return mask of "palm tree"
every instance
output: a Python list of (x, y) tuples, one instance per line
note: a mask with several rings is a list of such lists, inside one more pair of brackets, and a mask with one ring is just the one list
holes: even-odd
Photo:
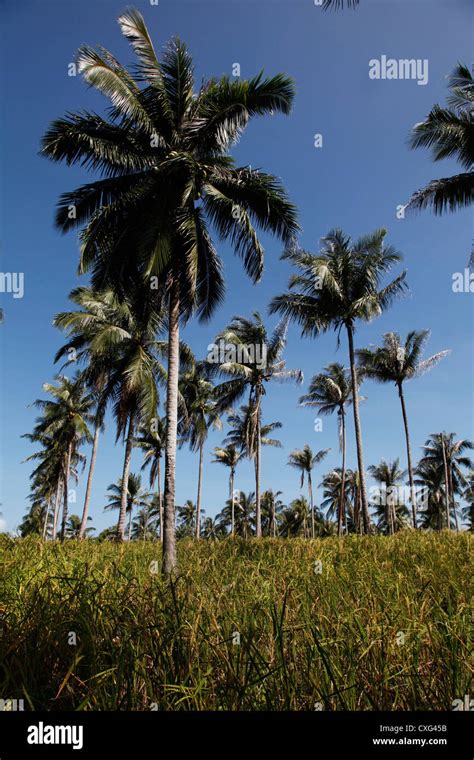
[[(256, 488), (258, 482), (258, 494), (260, 483), (260, 459), (262, 446), (282, 447), (281, 441), (268, 437), (275, 430), (281, 428), (281, 423), (277, 421), (272, 423), (264, 424), (261, 417), (255, 410), (255, 403), (252, 398), (251, 404), (242, 406), (239, 412), (230, 414), (227, 421), (231, 429), (224, 440), (225, 444), (235, 446), (243, 456), (253, 460), (255, 465), (255, 476)], [(256, 535), (259, 535), (257, 527), (260, 523), (260, 537), (261, 535), (261, 516), (257, 509), (257, 499), (255, 499), (256, 509)]]
[[(80, 537), (80, 533), (82, 520), (78, 515), (73, 514), (69, 516), (66, 527), (66, 536), (69, 538), (76, 539)], [(88, 527), (85, 532), (85, 536), (95, 531), (95, 528), (91, 527)], [(89, 521), (93, 518), (89, 517), (88, 519)]]
[(381, 382), (393, 382), (397, 389), (400, 401), (404, 426), (409, 480), (410, 486), (413, 527), (416, 528), (416, 498), (412, 464), (411, 447), (403, 388), (403, 382), (418, 377), (430, 369), (450, 352), (445, 350), (437, 353), (426, 360), (421, 360), (423, 349), (430, 334), (429, 330), (409, 332), (403, 344), (399, 335), (393, 331), (383, 335), (383, 346), (357, 350), (357, 354), (362, 375)]
[(301, 327), (303, 336), (316, 336), (332, 328), (338, 331), (338, 343), (340, 331), (345, 327), (348, 341), (352, 388), (353, 407), (364, 531), (369, 533), (370, 521), (365, 480), (362, 437), (359, 411), (358, 384), (354, 347), (354, 331), (359, 320), (368, 321), (381, 314), (404, 288), (405, 271), (388, 285), (381, 287), (381, 279), (402, 257), (392, 248), (385, 245), (386, 230), (381, 229), (354, 242), (340, 230), (332, 230), (322, 241), (322, 251), (318, 256), (294, 247), (287, 248), (282, 258), (294, 264), (298, 271), (289, 281), (290, 292), (275, 297), (271, 302), (270, 311), (279, 313), (297, 322)]
[(228, 500), (224, 508), (217, 517), (219, 524), (226, 528), (231, 525), (231, 518), (232, 510), (235, 509), (235, 531), (237, 535), (246, 539), (254, 533), (255, 525), (255, 496), (254, 492), (247, 493), (240, 491), (236, 498)]
[[(94, 285), (113, 282), (122, 291), (130, 273), (138, 271), (144, 280), (143, 291), (150, 289), (150, 277), (162, 289), (167, 302), (169, 335), (166, 414), (167, 426), (165, 470), (163, 572), (168, 576), (176, 565), (174, 505), (178, 412), (179, 322), (197, 311), (200, 320), (208, 319), (225, 294), (222, 265), (208, 229), (211, 224), (220, 236), (229, 240), (253, 282), (261, 278), (264, 250), (257, 236), (255, 225), (288, 243), (298, 230), (295, 208), (290, 204), (279, 179), (248, 167), (236, 167), (229, 153), (252, 117), (277, 112), (289, 114), (294, 95), (293, 81), (283, 74), (265, 79), (262, 73), (250, 80), (213, 79), (194, 90), (193, 62), (184, 44), (177, 38), (169, 43), (159, 61), (141, 13), (130, 9), (119, 18), (119, 26), (139, 57), (135, 75), (128, 72), (109, 51), (82, 47), (78, 56), (78, 67), (87, 82), (112, 101), (111, 119), (107, 121), (96, 114), (71, 113), (53, 123), (43, 139), (43, 153), (53, 160), (82, 165), (101, 173), (104, 178), (61, 197), (56, 224), (64, 231), (82, 225), (81, 271), (93, 270)], [(69, 217), (71, 203), (75, 209), (74, 220)]]
[(346, 431), (345, 407), (351, 403), (352, 393), (350, 370), (346, 369), (339, 363), (331, 363), (326, 367), (324, 372), (312, 377), (308, 392), (300, 398), (299, 403), (303, 406), (316, 407), (319, 413), (327, 415), (337, 412), (339, 423), (339, 445), (342, 455), (342, 467), (341, 474), (342, 480), (340, 492), (341, 500), (338, 511), (338, 535), (342, 534), (343, 525), (346, 521), (343, 499), (345, 489)]
[(312, 471), (315, 466), (323, 461), (330, 449), (321, 450), (314, 453), (307, 443), (302, 450), (295, 450), (291, 452), (288, 458), (288, 464), (300, 471), (301, 475), (300, 487), (302, 488), (304, 484), (305, 476), (307, 477), (310, 504), (311, 524), (311, 537), (315, 538), (314, 504), (312, 482)]
[(216, 447), (214, 450), (214, 454), (215, 458), (213, 462), (222, 464), (229, 468), (229, 498), (232, 502), (231, 521), (231, 535), (235, 536), (235, 518), (233, 501), (234, 493), (234, 483), (236, 467), (242, 456), (242, 454), (235, 445), (231, 444), (223, 447)]
[(346, 474), (341, 468), (337, 468), (325, 474), (322, 481), (323, 493), (323, 499), (321, 503), (321, 508), (325, 510), (328, 520), (337, 516), (338, 520), (338, 535), (341, 535), (341, 514), (344, 515), (344, 521), (345, 527), (349, 530), (348, 520), (345, 513), (348, 512), (352, 522), (353, 527), (355, 523), (353, 509), (351, 509), (350, 497), (352, 492), (350, 479), (345, 475), (350, 476), (351, 472), (349, 469)]
[(368, 470), (374, 480), (382, 486), (372, 504), (375, 508), (376, 513), (379, 519), (378, 524), (379, 529), (385, 530), (391, 535), (403, 525), (407, 510), (403, 499), (400, 493), (400, 482), (406, 475), (406, 471), (401, 470), (399, 466), (399, 460), (398, 458), (392, 462), (387, 462), (383, 460), (377, 465), (369, 465)]
[(262, 493), (261, 502), (262, 528), (263, 534), (269, 536), (276, 537), (278, 532), (278, 521), (284, 506), (283, 501), (279, 498), (282, 494), (282, 491), (273, 491), (273, 489), (268, 489)]
[(203, 539), (212, 540), (218, 540), (224, 538), (226, 534), (226, 531), (223, 525), (217, 520), (210, 517), (206, 517), (203, 523), (202, 532)]
[(156, 483), (157, 491), (160, 533), (160, 539), (162, 542), (163, 509), (161, 483), (161, 462), (165, 446), (166, 434), (166, 422), (163, 417), (157, 416), (150, 421), (148, 425), (142, 426), (139, 432), (139, 436), (135, 440), (135, 445), (142, 449), (144, 455), (143, 462), (141, 469), (150, 468), (149, 479), (150, 488), (154, 488)]
[(455, 492), (461, 495), (467, 484), (463, 468), (472, 469), (472, 459), (463, 453), (474, 448), (474, 444), (466, 439), (455, 440), (456, 433), (448, 433), (444, 432), (431, 434), (423, 447), (424, 455), (420, 463), (432, 464), (441, 473), (444, 480), (444, 498), (446, 514), (446, 526), (450, 527), (449, 511), (452, 507), (456, 529), (459, 528), (454, 496)]
[[(46, 503), (46, 509), (42, 534), (43, 538), (47, 537), (49, 528), (51, 528), (51, 538), (55, 540), (60, 501), (62, 497), (63, 475), (63, 452), (59, 441), (54, 436), (38, 433), (24, 434), (22, 438), (27, 438), (31, 443), (40, 444), (42, 448), (27, 457), (24, 461), (40, 461), (30, 476), (31, 486), (31, 493), (29, 497), (33, 505), (38, 504), (43, 508)], [(49, 523), (52, 517), (52, 524)], [(50, 511), (53, 506), (52, 514)]]
[(121, 481), (123, 485), (117, 530), (117, 540), (124, 541), (127, 504), (127, 485), (136, 426), (155, 417), (158, 401), (157, 380), (165, 380), (166, 374), (160, 362), (166, 344), (155, 337), (163, 327), (163, 316), (156, 302), (156, 296), (145, 297), (136, 285), (130, 285), (127, 295), (119, 296), (110, 289), (99, 291), (84, 287), (73, 290), (70, 296), (71, 300), (80, 306), (79, 310), (57, 314), (55, 324), (69, 334), (70, 338), (58, 353), (57, 357), (65, 354), (73, 347), (77, 353), (77, 361), (86, 361), (87, 366), (81, 375), (89, 385), (99, 381), (101, 389), (101, 408), (105, 409), (108, 400), (112, 400), (117, 429), (117, 440), (122, 436), (125, 440), (124, 464)]
[(270, 336), (259, 312), (254, 312), (252, 320), (239, 316), (235, 316), (229, 326), (216, 337), (215, 345), (224, 347), (220, 360), (214, 363), (209, 359), (210, 371), (218, 372), (229, 379), (218, 386), (219, 408), (224, 411), (241, 399), (245, 393), (249, 393), (248, 447), (254, 454), (255, 467), (256, 531), (257, 538), (261, 536), (260, 493), (261, 452), (262, 400), (266, 392), (266, 385), (271, 381), (285, 382), (291, 380), (302, 381), (303, 377), (301, 370), (288, 370), (282, 357), (286, 344), (288, 320), (282, 320)]
[(36, 420), (32, 438), (48, 437), (54, 441), (55, 449), (60, 451), (60, 456), (62, 476), (63, 510), (60, 537), (63, 542), (65, 535), (68, 512), (68, 487), (72, 464), (78, 453), (79, 448), (83, 443), (92, 441), (88, 426), (93, 419), (91, 412), (93, 401), (92, 395), (86, 392), (82, 376), (77, 373), (71, 381), (63, 375), (56, 376), (57, 384), (43, 383), (43, 389), (52, 396), (52, 399), (34, 401), (34, 405), (42, 411), (42, 416)]
[(446, 504), (446, 497), (443, 491), (443, 483), (444, 479), (443, 468), (431, 461), (422, 459), (417, 465), (414, 471), (415, 477), (415, 482), (420, 488), (420, 500), (423, 506), (420, 512), (420, 527), (423, 529), (432, 529), (442, 531), (444, 521), (449, 529), (450, 526), (450, 520), (443, 505)]
[(418, 210), (431, 207), (435, 214), (441, 214), (447, 210), (454, 211), (470, 205), (474, 198), (474, 173), (472, 169), (474, 162), (474, 80), (469, 68), (459, 62), (449, 79), (449, 86), (451, 94), (448, 98), (448, 107), (444, 108), (436, 103), (425, 120), (413, 127), (410, 143), (412, 148), (426, 147), (431, 149), (434, 161), (455, 157), (466, 171), (450, 177), (433, 180), (425, 187), (413, 193), (406, 208)]
[[(142, 488), (141, 479), (140, 475), (129, 472), (128, 474), (127, 487), (125, 491), (126, 495), (126, 512), (129, 516), (128, 529), (128, 540), (131, 541), (132, 517), (134, 507), (141, 509), (148, 509), (150, 494)], [(120, 478), (117, 483), (109, 485), (107, 490), (109, 503), (105, 506), (104, 510), (115, 509), (122, 510), (122, 500), (123, 486), (122, 481)]]
[(183, 412), (178, 430), (182, 436), (182, 441), (188, 441), (191, 451), (199, 451), (199, 464), (196, 509), (196, 539), (200, 538), (201, 516), (201, 501), (204, 447), (210, 428), (220, 429), (222, 427), (215, 400), (216, 394), (214, 386), (207, 378), (205, 364), (197, 363), (188, 371), (181, 376), (179, 387), (181, 393)]
[(131, 537), (132, 539), (145, 541), (157, 539), (157, 524), (159, 516), (159, 513), (153, 502), (141, 508), (133, 520), (132, 524)]
[(197, 510), (196, 506), (191, 500), (187, 500), (183, 506), (177, 506), (176, 511), (181, 537), (192, 536), (196, 534), (196, 522)]

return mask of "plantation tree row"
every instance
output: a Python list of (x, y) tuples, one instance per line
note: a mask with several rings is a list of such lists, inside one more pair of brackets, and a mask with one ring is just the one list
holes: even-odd
[[(354, 241), (340, 229), (330, 230), (316, 254), (299, 247), (297, 211), (277, 176), (235, 164), (230, 152), (252, 117), (290, 113), (295, 94), (294, 82), (286, 75), (210, 79), (195, 90), (192, 58), (180, 39), (171, 40), (159, 59), (142, 16), (133, 9), (119, 17), (120, 27), (139, 60), (130, 72), (107, 50), (81, 47), (76, 63), (85, 80), (111, 102), (107, 118), (91, 112), (70, 112), (53, 122), (43, 138), (42, 153), (51, 160), (84, 167), (99, 176), (92, 182), (60, 196), (55, 223), (62, 232), (80, 228), (80, 273), (89, 273), (90, 283), (71, 292), (73, 310), (56, 316), (55, 323), (67, 337), (55, 360), (81, 367), (71, 380), (59, 374), (56, 384), (44, 385), (49, 398), (35, 402), (41, 413), (29, 438), (38, 445), (32, 478), (31, 509), (21, 530), (34, 526), (45, 535), (84, 538), (88, 530), (90, 496), (98, 448), (107, 408), (113, 409), (117, 438), (125, 441), (122, 476), (109, 489), (109, 506), (119, 512), (114, 538), (155, 537), (157, 523), (163, 543), (163, 573), (168, 576), (176, 567), (176, 536), (188, 532), (213, 538), (228, 532), (243, 535), (319, 535), (333, 531), (332, 516), (339, 532), (372, 532), (371, 497), (367, 490), (359, 386), (364, 378), (393, 383), (399, 396), (405, 440), (409, 499), (387, 496), (405, 477), (398, 460), (368, 468), (383, 493), (374, 509), (379, 528), (391, 533), (403, 525), (438, 528), (458, 526), (456, 495), (471, 500), (469, 441), (456, 441), (453, 433), (435, 433), (426, 443), (423, 459), (413, 466), (404, 381), (415, 378), (442, 358), (446, 352), (421, 360), (428, 332), (387, 333), (379, 347), (355, 348), (356, 326), (381, 314), (407, 289), (405, 272), (392, 273), (402, 256), (386, 242), (386, 231), (380, 228)], [(278, 492), (261, 491), (262, 446), (280, 444), (271, 436), (280, 423), (263, 421), (267, 384), (283, 380), (303, 382), (298, 368), (288, 369), (283, 359), (288, 323), (294, 322), (308, 338), (332, 330), (346, 343), (348, 368), (334, 363), (312, 379), (300, 402), (340, 418), (341, 467), (323, 477), (324, 501), (316, 505), (316, 481), (326, 451), (312, 452), (308, 445), (290, 454), (289, 461), (307, 481), (309, 495), (282, 506)], [(283, 257), (295, 268), (287, 292), (273, 297), (268, 310), (282, 319), (270, 334), (261, 315), (237, 316), (215, 339), (232, 351), (196, 359), (180, 335), (182, 326), (193, 318), (209, 320), (225, 296), (223, 265), (213, 237), (230, 244), (254, 284), (262, 277), (265, 259), (259, 232), (271, 233), (284, 247)], [(438, 106), (413, 130), (412, 147), (432, 147), (435, 160), (455, 155), (469, 172), (434, 182), (411, 198), (408, 208), (432, 207), (436, 214), (472, 203), (472, 117), (473, 81), (468, 69), (459, 64), (451, 79), (449, 109)], [(229, 469), (229, 500), (217, 520), (203, 519), (201, 500), (205, 445), (209, 429), (221, 426), (227, 415), (230, 432), (214, 458)], [(177, 508), (178, 533), (175, 510), (176, 451), (179, 445), (189, 445), (198, 458), (196, 501)], [(92, 444), (82, 518), (69, 516), (68, 488), (85, 466), (83, 444)], [(251, 458), (255, 466), (255, 493), (235, 493), (235, 471), (242, 458)], [(358, 464), (353, 471), (346, 466), (346, 416), (352, 407)], [(140, 476), (130, 471), (133, 447), (142, 448), (153, 498), (143, 489)]]

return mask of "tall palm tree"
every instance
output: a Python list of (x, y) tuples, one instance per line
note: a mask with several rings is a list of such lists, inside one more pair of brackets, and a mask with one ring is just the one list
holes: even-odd
[(459, 62), (449, 79), (450, 96), (448, 98), (448, 107), (444, 108), (438, 104), (434, 105), (426, 119), (413, 127), (410, 142), (412, 148), (426, 147), (431, 149), (434, 161), (455, 157), (466, 171), (453, 176), (434, 180), (425, 187), (414, 193), (407, 204), (407, 208), (418, 210), (429, 207), (438, 215), (448, 210), (454, 211), (472, 204), (474, 197), (474, 174), (473, 170), (474, 158), (474, 80), (469, 68)]
[(199, 463), (196, 507), (197, 511), (196, 518), (196, 539), (200, 538), (201, 518), (201, 503), (203, 468), (204, 447), (210, 428), (220, 429), (222, 427), (216, 403), (216, 391), (214, 385), (208, 380), (205, 365), (197, 362), (190, 370), (182, 374), (179, 385), (182, 401), (183, 412), (178, 429), (182, 437), (182, 441), (188, 441), (191, 451), (199, 451)]
[(377, 465), (369, 465), (368, 470), (374, 480), (382, 486), (372, 504), (375, 508), (376, 513), (379, 519), (378, 523), (378, 527), (393, 535), (403, 524), (407, 510), (403, 498), (400, 493), (400, 483), (406, 475), (406, 471), (401, 470), (399, 466), (399, 460), (398, 458), (392, 462), (387, 462), (383, 460)]
[(326, 367), (324, 372), (314, 376), (311, 381), (308, 392), (300, 398), (299, 403), (303, 406), (316, 407), (319, 413), (327, 415), (337, 413), (339, 421), (339, 447), (342, 454), (342, 459), (340, 499), (341, 499), (338, 511), (338, 534), (341, 535), (346, 518), (343, 497), (345, 490), (346, 450), (346, 430), (345, 407), (351, 403), (352, 393), (350, 370), (346, 369), (339, 363), (331, 363)]
[(88, 425), (93, 419), (91, 412), (93, 401), (91, 394), (87, 393), (82, 376), (77, 373), (71, 380), (63, 375), (57, 375), (57, 385), (49, 383), (43, 383), (43, 389), (53, 398), (44, 400), (35, 400), (34, 405), (42, 411), (42, 416), (37, 419), (33, 433), (35, 437), (48, 436), (55, 441), (55, 445), (61, 452), (63, 508), (60, 537), (63, 542), (65, 535), (68, 512), (68, 492), (71, 467), (80, 447), (83, 443), (92, 441)]
[(210, 370), (229, 378), (218, 386), (219, 405), (222, 410), (228, 409), (248, 392), (250, 412), (247, 433), (249, 441), (248, 448), (254, 452), (255, 469), (256, 531), (257, 538), (261, 536), (260, 493), (262, 404), (267, 384), (271, 381), (286, 382), (291, 380), (302, 381), (303, 377), (301, 370), (288, 370), (282, 357), (286, 345), (288, 320), (282, 320), (270, 336), (259, 312), (254, 312), (251, 319), (235, 316), (229, 326), (216, 337), (215, 342), (216, 347), (224, 345), (226, 349), (220, 361), (209, 364)]
[(282, 491), (273, 491), (273, 489), (267, 489), (262, 493), (261, 502), (262, 526), (262, 531), (264, 535), (276, 537), (278, 533), (278, 521), (284, 506), (283, 501), (279, 498), (282, 494)]
[(393, 248), (385, 245), (386, 230), (380, 229), (354, 242), (340, 230), (332, 230), (322, 241), (322, 251), (317, 256), (293, 246), (286, 250), (282, 258), (292, 263), (297, 269), (297, 273), (291, 277), (289, 284), (290, 292), (274, 297), (269, 310), (290, 318), (300, 325), (303, 336), (316, 336), (331, 329), (337, 330), (339, 339), (340, 331), (344, 328), (347, 334), (351, 375), (354, 420), (363, 518), (365, 532), (369, 532), (370, 522), (366, 490), (358, 393), (358, 382), (354, 346), (354, 334), (358, 320), (368, 321), (381, 314), (402, 291), (405, 286), (405, 271), (386, 286), (381, 287), (382, 279), (402, 257)]
[(255, 526), (255, 496), (254, 492), (247, 493), (240, 491), (233, 499), (227, 500), (224, 507), (218, 515), (216, 519), (219, 525), (226, 530), (231, 526), (231, 520), (232, 510), (235, 509), (235, 534), (246, 539), (254, 534)]
[[(340, 528), (341, 522), (340, 517), (342, 512), (345, 518), (344, 523), (348, 531), (350, 527), (355, 527), (354, 513), (351, 507), (350, 499), (352, 492), (350, 478), (345, 475), (350, 476), (351, 472), (349, 469), (345, 474), (340, 467), (335, 469), (325, 474), (322, 481), (323, 493), (323, 498), (321, 502), (321, 508), (326, 510), (327, 519), (329, 520), (336, 516), (338, 521), (338, 535), (342, 534)], [(346, 513), (348, 513), (349, 519), (347, 518)]]
[(187, 500), (184, 505), (176, 507), (176, 511), (181, 537), (192, 536), (196, 534), (196, 524), (197, 510), (196, 506), (191, 500)]
[(141, 508), (133, 520), (131, 532), (131, 538), (137, 540), (142, 540), (144, 541), (157, 539), (157, 525), (159, 514), (153, 502)]
[(117, 441), (121, 436), (125, 441), (124, 463), (121, 480), (122, 490), (117, 529), (117, 540), (124, 541), (127, 504), (127, 484), (136, 429), (139, 424), (154, 418), (158, 404), (158, 381), (165, 381), (166, 375), (160, 360), (167, 345), (156, 336), (163, 328), (163, 316), (153, 295), (144, 296), (136, 284), (130, 286), (126, 295), (119, 296), (111, 288), (101, 291), (83, 287), (73, 290), (69, 298), (80, 307), (77, 311), (58, 313), (54, 323), (69, 334), (70, 339), (61, 349), (57, 356), (65, 355), (72, 347), (77, 351), (77, 361), (86, 361), (87, 365), (82, 375), (90, 385), (100, 378), (102, 409), (111, 399), (117, 427)]
[(234, 484), (236, 467), (242, 456), (242, 454), (235, 445), (231, 444), (223, 447), (215, 447), (214, 452), (215, 459), (211, 461), (215, 463), (220, 463), (229, 468), (229, 498), (232, 502), (231, 519), (231, 535), (235, 536), (235, 514), (233, 501), (234, 495)]
[[(128, 540), (131, 541), (132, 522), (133, 510), (135, 507), (139, 509), (148, 509), (149, 505), (150, 494), (142, 488), (141, 478), (140, 475), (129, 472), (128, 476), (126, 492), (126, 512), (129, 516), (128, 527)], [(114, 509), (122, 510), (122, 495), (123, 491), (121, 478), (117, 483), (109, 485), (108, 490), (108, 499), (109, 503), (104, 507), (105, 510)]]
[(288, 464), (301, 472), (301, 477), (300, 488), (303, 488), (305, 477), (307, 477), (310, 504), (311, 524), (311, 537), (315, 539), (315, 528), (314, 511), (315, 507), (314, 503), (312, 483), (312, 471), (316, 465), (321, 463), (327, 455), (330, 449), (321, 450), (314, 453), (307, 443), (302, 449), (291, 452), (288, 458)]
[[(266, 79), (262, 73), (248, 81), (225, 76), (202, 84), (197, 93), (194, 88), (193, 63), (185, 45), (177, 37), (169, 43), (159, 61), (141, 13), (130, 9), (119, 18), (119, 25), (139, 59), (133, 75), (109, 51), (84, 47), (79, 50), (78, 67), (87, 82), (113, 102), (109, 121), (93, 113), (70, 113), (52, 124), (43, 139), (43, 153), (53, 160), (82, 165), (101, 173), (103, 178), (61, 197), (56, 222), (62, 231), (82, 226), (81, 271), (92, 270), (95, 285), (112, 282), (122, 291), (130, 272), (138, 271), (149, 289), (151, 277), (164, 292), (168, 313), (167, 435), (165, 469), (163, 572), (168, 576), (176, 566), (174, 503), (178, 412), (179, 346), (180, 321), (197, 312), (200, 319), (208, 319), (224, 296), (223, 266), (211, 239), (210, 226), (231, 243), (253, 282), (262, 274), (264, 253), (255, 228), (259, 227), (288, 243), (297, 231), (296, 213), (278, 179), (261, 171), (235, 165), (229, 153), (252, 117), (278, 112), (288, 114), (295, 94), (292, 80), (281, 73)], [(69, 217), (71, 203), (75, 209), (74, 220)]]
[[(242, 406), (239, 412), (230, 414), (227, 421), (230, 427), (230, 431), (224, 440), (225, 444), (236, 446), (242, 455), (254, 461), (256, 486), (258, 485), (258, 494), (260, 486), (260, 459), (262, 446), (282, 447), (281, 441), (268, 437), (275, 430), (281, 428), (281, 423), (277, 421), (272, 423), (264, 424), (260, 413), (256, 412), (254, 399), (251, 404)], [(257, 509), (257, 499), (255, 498), (256, 511), (255, 522), (257, 536), (261, 536), (261, 516)], [(260, 524), (260, 533), (257, 529)]]
[(139, 434), (135, 440), (135, 445), (142, 449), (144, 457), (141, 469), (149, 468), (149, 482), (150, 488), (157, 488), (160, 533), (160, 539), (162, 542), (163, 510), (161, 482), (161, 462), (165, 448), (166, 432), (166, 419), (157, 415), (146, 425), (140, 428)]
[(364, 349), (360, 349), (356, 352), (359, 362), (360, 370), (363, 375), (381, 382), (393, 382), (397, 389), (401, 406), (405, 435), (413, 526), (416, 529), (416, 497), (413, 473), (410, 438), (403, 388), (403, 382), (418, 377), (430, 369), (449, 353), (449, 351), (441, 351), (427, 359), (421, 360), (422, 352), (430, 334), (430, 330), (410, 331), (403, 344), (399, 335), (393, 331), (383, 335), (383, 346)]
[(431, 464), (439, 470), (444, 480), (444, 499), (446, 514), (446, 526), (450, 528), (450, 510), (452, 509), (456, 529), (459, 528), (454, 495), (457, 493), (461, 495), (467, 484), (467, 480), (462, 468), (472, 469), (473, 464), (471, 458), (464, 453), (473, 449), (474, 445), (470, 440), (465, 439), (455, 440), (456, 433), (448, 433), (444, 432), (431, 434), (423, 447), (424, 455), (420, 463), (426, 463)]
[(422, 504), (420, 511), (420, 527), (423, 529), (431, 529), (441, 531), (444, 523), (449, 529), (451, 522), (444, 505), (446, 504), (446, 496), (443, 492), (443, 486), (445, 487), (443, 468), (431, 461), (422, 459), (417, 465), (414, 471), (415, 479), (415, 484), (419, 486), (420, 501)]
[[(60, 442), (54, 436), (36, 432), (21, 435), (32, 443), (41, 444), (41, 449), (28, 456), (24, 461), (40, 461), (30, 475), (31, 487), (30, 501), (34, 504), (47, 505), (44, 517), (43, 538), (46, 538), (50, 528), (53, 541), (56, 537), (57, 524), (63, 484), (63, 453)], [(52, 524), (49, 523), (52, 517)]]

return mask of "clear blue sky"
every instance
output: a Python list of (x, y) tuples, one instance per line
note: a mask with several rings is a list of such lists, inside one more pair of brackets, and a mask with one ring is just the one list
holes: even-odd
[[(410, 151), (406, 141), (411, 126), (423, 118), (434, 103), (446, 100), (446, 77), (459, 59), (469, 63), (472, 19), (468, 0), (361, 0), (360, 10), (326, 14), (310, 0), (252, 1), (159, 0), (159, 6), (137, 1), (158, 48), (175, 34), (185, 40), (196, 62), (196, 80), (231, 72), (233, 63), (240, 63), (242, 77), (252, 76), (262, 68), (270, 75), (282, 70), (295, 78), (297, 93), (293, 114), (253, 122), (234, 152), (238, 163), (260, 167), (281, 177), (300, 212), (303, 247), (316, 250), (320, 237), (337, 225), (355, 237), (384, 225), (389, 231), (388, 240), (404, 254), (411, 293), (373, 323), (360, 326), (356, 338), (357, 347), (379, 341), (384, 331), (430, 328), (429, 354), (451, 347), (452, 354), (426, 376), (407, 385), (406, 395), (415, 458), (429, 433), (445, 429), (466, 438), (472, 435), (472, 294), (451, 292), (452, 274), (467, 267), (472, 238), (469, 211), (435, 218), (429, 211), (397, 221), (395, 208), (430, 179), (456, 172), (455, 162), (432, 163), (426, 151)], [(104, 45), (126, 64), (134, 58), (115, 21), (126, 5), (112, 0), (3, 0), (1, 43), (1, 133), (4, 148), (1, 159), (1, 272), (24, 272), (26, 289), (22, 300), (0, 293), (5, 320), (0, 330), (2, 509), (9, 531), (14, 529), (27, 509), (29, 465), (20, 463), (33, 450), (20, 435), (31, 430), (36, 412), (29, 404), (43, 394), (41, 385), (57, 372), (51, 361), (63, 338), (51, 325), (55, 313), (68, 307), (67, 295), (78, 283), (76, 234), (63, 237), (53, 227), (54, 208), (59, 194), (93, 178), (82, 170), (54, 164), (38, 156), (39, 141), (50, 121), (68, 110), (88, 109), (103, 112), (108, 103), (67, 71), (80, 44)], [(314, 413), (296, 406), (312, 375), (334, 360), (346, 362), (347, 348), (344, 339), (338, 352), (333, 332), (315, 341), (301, 340), (296, 327), (291, 327), (286, 355), (288, 366), (304, 370), (305, 386), (271, 386), (264, 400), (264, 419), (282, 421), (283, 450), (264, 450), (262, 486), (282, 490), (286, 502), (299, 495), (298, 474), (285, 464), (289, 451), (308, 442), (316, 449), (333, 447), (323, 469), (339, 465), (336, 419), (324, 418), (323, 432), (314, 432)], [(252, 287), (227, 245), (220, 246), (226, 269), (227, 298), (211, 323), (204, 326), (188, 325), (183, 334), (198, 356), (204, 356), (208, 343), (234, 314), (265, 313), (270, 297), (285, 290), (290, 269), (280, 261), (281, 246), (266, 237), (266, 270), (262, 283)], [(393, 388), (366, 383), (362, 418), (366, 465), (399, 456), (406, 463), (399, 401)], [(100, 443), (91, 509), (94, 526), (102, 529), (114, 519), (102, 510), (107, 486), (121, 475), (123, 448), (116, 441), (112, 418)], [(422, 87), (414, 81), (369, 80), (368, 61), (380, 57), (429, 59), (429, 83)], [(207, 464), (203, 489), (203, 505), (209, 516), (221, 510), (227, 491), (227, 471), (218, 465)], [(184, 449), (178, 457), (177, 502), (196, 497), (197, 458)], [(253, 491), (253, 468), (246, 462), (238, 471), (236, 487)], [(83, 475), (71, 512), (81, 512), (85, 479)], [(351, 421), (349, 425), (348, 466), (356, 466)], [(208, 439), (206, 462), (223, 435), (214, 433)], [(323, 148), (313, 148), (314, 133), (323, 133)], [(132, 470), (138, 471), (141, 457), (135, 453)]]

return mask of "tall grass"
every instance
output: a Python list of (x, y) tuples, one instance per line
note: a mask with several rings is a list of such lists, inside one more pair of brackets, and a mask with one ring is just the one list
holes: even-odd
[(74, 710), (368, 710), (451, 709), (452, 700), (472, 691), (469, 663), (471, 539), (467, 534), (402, 532), (392, 537), (350, 537), (318, 540), (228, 540), (216, 543), (185, 541), (179, 543), (180, 576), (171, 584), (160, 576), (160, 548), (157, 544), (135, 543), (121, 546), (91, 542), (44, 543), (35, 539), (16, 540), (0, 537), (0, 698), (24, 698), (27, 709)]

